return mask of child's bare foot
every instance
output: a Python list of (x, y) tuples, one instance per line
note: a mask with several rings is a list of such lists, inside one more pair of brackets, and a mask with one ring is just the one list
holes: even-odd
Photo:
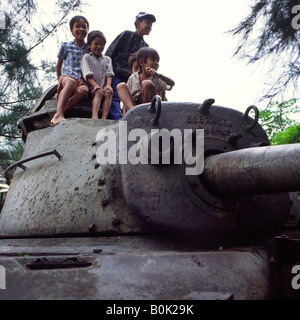
[(55, 126), (64, 121), (65, 120), (67, 120), (62, 116), (57, 116), (55, 114), (50, 123), (50, 126)]

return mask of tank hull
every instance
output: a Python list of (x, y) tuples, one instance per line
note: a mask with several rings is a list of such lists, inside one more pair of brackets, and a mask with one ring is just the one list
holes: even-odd
[(0, 290), (0, 299), (62, 299), (117, 300), (175, 300), (192, 299), (210, 299), (231, 298), (245, 300), (253, 299), (257, 300), (270, 298), (270, 273), (267, 253), (259, 248), (248, 250), (218, 250), (199, 251), (192, 248), (177, 250), (167, 237), (142, 237), (79, 238), (35, 239), (13, 239), (1, 240), (0, 264), (6, 268), (6, 290)]

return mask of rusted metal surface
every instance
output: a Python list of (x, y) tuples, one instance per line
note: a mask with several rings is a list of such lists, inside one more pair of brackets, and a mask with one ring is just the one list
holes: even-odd
[[(185, 171), (187, 167), (185, 163), (164, 165), (148, 163), (120, 164), (116, 158), (116, 164), (100, 164), (97, 160), (97, 152), (105, 143), (106, 139), (95, 139), (99, 131), (102, 138), (109, 131), (115, 134), (118, 142), (121, 135), (129, 135), (130, 131), (136, 128), (142, 128), (150, 141), (153, 137), (152, 129), (172, 131), (175, 127), (183, 134), (184, 130), (204, 129), (204, 156), (213, 159), (222, 156), (234, 159), (235, 152), (243, 152), (244, 148), (250, 155), (244, 160), (251, 163), (251, 156), (257, 156), (257, 163), (261, 160), (252, 145), (269, 145), (269, 140), (260, 125), (248, 115), (250, 108), (244, 114), (232, 109), (212, 105), (213, 99), (202, 104), (158, 102), (138, 106), (129, 111), (121, 122), (76, 118), (70, 118), (54, 128), (46, 125), (47, 109), (33, 114), (21, 121), (20, 127), (25, 128), (26, 146), (21, 163), (40, 153), (55, 149), (63, 157), (58, 161), (54, 161), (53, 157), (35, 159), (29, 162), (25, 171), (17, 169), (11, 184), (11, 188), (0, 216), (0, 236), (45, 236), (67, 234), (97, 234), (114, 233), (123, 234), (135, 232), (168, 232), (196, 236), (200, 238), (214, 237), (221, 234), (225, 236), (238, 232), (274, 229), (288, 220), (291, 207), (289, 193), (258, 195), (253, 189), (244, 195), (233, 191), (228, 197), (220, 196), (203, 181), (207, 174), (186, 176)], [(236, 169), (229, 166), (225, 170), (221, 170), (227, 184), (233, 183), (229, 175)], [(126, 141), (126, 153), (134, 146), (137, 141)], [(285, 191), (294, 191), (295, 183), (292, 180)], [(126, 132), (120, 132), (120, 123), (126, 122)], [(215, 178), (222, 189), (222, 180)], [(286, 171), (290, 170), (288, 163), (285, 163)], [(117, 154), (122, 152), (117, 144)], [(251, 180), (252, 172), (246, 175)], [(220, 161), (221, 165), (226, 166), (225, 161)], [(246, 180), (240, 174), (240, 181)]]
[[(107, 185), (111, 180), (118, 181), (118, 172), (110, 172), (106, 178), (103, 167), (95, 167), (96, 160), (92, 157), (97, 149), (97, 145), (92, 145), (98, 130), (109, 125), (114, 126), (115, 121), (105, 120), (107, 121), (84, 119), (69, 119), (54, 128), (50, 127), (33, 131), (28, 135), (25, 149), (22, 160), (37, 154), (42, 154), (48, 150), (56, 149), (62, 157), (59, 161), (54, 157), (48, 157), (38, 158), (26, 163), (26, 170), (17, 168), (10, 186), (12, 191), (8, 194), (2, 211), (0, 215), (0, 236), (30, 236), (64, 234), (91, 234), (95, 232), (127, 232), (131, 231), (129, 222), (129, 227), (123, 223), (120, 227), (113, 224), (116, 214), (109, 203), (109, 191)], [(121, 185), (117, 185), (118, 191), (121, 195)], [(124, 221), (130, 220), (130, 214)], [(126, 208), (122, 209), (126, 216)], [(94, 229), (89, 227), (94, 224)], [(105, 177), (105, 183), (102, 182)]]
[(50, 151), (44, 152), (43, 153), (23, 159), (17, 162), (10, 166), (5, 170), (4, 175), (6, 179), (8, 182), (9, 183), (7, 175), (9, 171), (15, 168), (15, 167), (19, 167), (24, 170), (27, 168), (23, 164), (29, 161), (30, 161), (47, 156), (51, 155), (55, 155), (59, 160), (61, 159), (61, 155), (55, 150)]
[[(235, 300), (265, 299), (270, 296), (268, 279), (269, 275), (269, 269), (267, 255), (260, 249), (253, 249), (241, 252), (234, 250), (195, 251), (184, 247), (180, 250), (170, 243), (166, 242), (166, 238), (152, 237), (144, 237), (128, 237), (57, 239), (42, 239), (2, 240), (0, 252), (0, 264), (7, 269), (6, 290), (0, 290), (0, 299), (65, 299), (134, 300), (172, 300), (210, 298), (232, 295)], [(20, 256), (19, 252), (27, 249), (26, 256)], [(16, 251), (16, 255), (4, 256), (8, 252)], [(93, 253), (95, 248), (101, 248), (101, 253)]]
[(208, 157), (205, 162), (205, 170), (201, 178), (207, 184), (208, 188), (217, 194), (223, 195), (254, 194), (266, 194), (287, 192), (300, 190), (300, 168), (299, 164), (300, 154), (300, 144), (285, 145), (249, 148), (228, 153), (221, 154)]

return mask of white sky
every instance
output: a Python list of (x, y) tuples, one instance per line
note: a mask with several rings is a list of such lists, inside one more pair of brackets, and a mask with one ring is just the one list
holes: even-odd
[[(247, 65), (246, 61), (241, 61), (232, 57), (238, 41), (225, 32), (235, 27), (250, 11), (251, 0), (187, 0), (183, 1), (165, 0), (115, 0), (111, 1), (95, 0), (89, 0), (87, 5), (82, 6), (80, 11), (71, 13), (68, 18), (69, 20), (76, 14), (84, 15), (90, 22), (90, 31), (97, 29), (105, 34), (107, 41), (106, 49), (119, 33), (125, 30), (135, 30), (134, 25), (135, 16), (141, 11), (145, 11), (155, 15), (157, 19), (149, 36), (145, 36), (146, 42), (160, 53), (160, 65), (159, 72), (175, 80), (175, 86), (167, 95), (169, 101), (202, 103), (206, 98), (212, 98), (216, 100), (215, 104), (236, 109), (244, 112), (248, 106), (255, 104), (259, 108), (266, 107), (259, 100), (263, 93), (264, 82), (268, 80), (267, 69), (263, 70), (262, 65)], [(72, 40), (72, 33), (68, 32), (59, 36), (59, 41), (55, 42), (45, 41), (44, 46), (47, 57), (52, 56), (55, 60), (61, 42)], [(38, 5), (43, 8), (46, 16), (51, 19), (53, 1), (39, 0)], [(288, 96), (286, 101), (294, 96)]]
[[(234, 27), (244, 17), (248, 10), (247, 1), (241, 0), (194, 0), (176, 1), (168, 0), (134, 1), (115, 0), (111, 2), (115, 12), (112, 16), (103, 1), (90, 1), (91, 7), (83, 10), (90, 22), (90, 30), (99, 29), (106, 35), (108, 45), (121, 32), (126, 29), (134, 31), (134, 19), (138, 12), (145, 11), (154, 14), (157, 20), (153, 25), (150, 35), (144, 37), (149, 46), (155, 48), (160, 55), (160, 67), (157, 71), (175, 80), (175, 86), (167, 95), (169, 101), (202, 103), (206, 98), (215, 98), (215, 104), (245, 111), (248, 106), (254, 104), (255, 96), (262, 85), (262, 81), (245, 66), (245, 62), (233, 63), (237, 60), (231, 58), (235, 47), (232, 37), (224, 32)], [(101, 14), (105, 5), (107, 14)], [(94, 13), (99, 11), (99, 15)]]

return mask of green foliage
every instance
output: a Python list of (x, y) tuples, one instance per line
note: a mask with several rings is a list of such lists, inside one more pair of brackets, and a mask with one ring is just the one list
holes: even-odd
[(15, 162), (14, 159), (20, 159), (23, 152), (24, 147), (24, 143), (21, 141), (16, 141), (18, 142), (12, 144), (5, 149), (1, 149), (0, 152), (0, 166), (3, 170), (7, 167)]
[[(260, 110), (260, 122), (262, 126), (265, 130), (269, 138), (272, 145), (278, 145), (287, 144), (300, 143), (300, 115), (299, 113), (300, 109), (298, 105), (296, 105), (297, 101), (296, 99), (292, 99), (279, 103), (272, 103), (268, 106), (266, 110)], [(296, 191), (297, 194), (300, 199), (300, 191)]]
[[(1, 179), (1, 175), (3, 176), (5, 169), (21, 158), (24, 148), (24, 143), (21, 141), (15, 140), (17, 141), (13, 143), (5, 148), (0, 149), (0, 181)], [(13, 171), (9, 171), (9, 179), (13, 178), (12, 177)]]
[(300, 143), (300, 124), (296, 124), (287, 129), (283, 132), (279, 132), (275, 134), (272, 140), (272, 144), (274, 145), (289, 144), (296, 143)]
[(24, 250), (19, 253), (20, 256), (29, 257), (29, 253), (28, 255), (27, 250)]
[(292, 99), (279, 103), (271, 103), (265, 110), (260, 110), (260, 123), (265, 130), (270, 140), (271, 144), (283, 144), (296, 143), (300, 142), (300, 130), (299, 117), (297, 120), (297, 116), (300, 115), (300, 107), (296, 105), (297, 101), (296, 99)]
[(38, 23), (39, 19), (36, 19), (38, 14), (39, 2), (32, 0), (19, 0), (17, 1), (1, 1), (1, 8), (5, 13), (6, 29), (0, 29), (0, 84), (0, 168), (4, 169), (12, 163), (20, 159), (22, 153), (23, 147), (17, 124), (18, 120), (27, 115), (30, 110), (42, 93), (42, 82), (46, 79), (48, 83), (55, 79), (55, 65), (56, 57), (52, 57), (52, 61), (35, 59), (33, 63), (31, 56), (35, 49), (48, 37), (55, 34), (55, 31), (65, 22), (67, 15), (73, 10), (81, 5), (81, 0), (56, 1), (55, 6), (57, 12), (52, 12), (55, 22), (43, 22)]

